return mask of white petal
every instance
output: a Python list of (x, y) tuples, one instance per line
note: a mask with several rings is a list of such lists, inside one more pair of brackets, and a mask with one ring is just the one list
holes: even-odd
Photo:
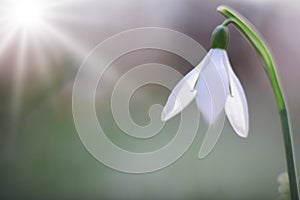
[(211, 152), (218, 141), (222, 132), (225, 119), (224, 107), (227, 97), (229, 93), (228, 76), (224, 64), (223, 60), (223, 56), (226, 55), (226, 51), (219, 49), (213, 49), (209, 52), (211, 60), (209, 65), (207, 65), (203, 71), (197, 84), (197, 96), (196, 98), (199, 109), (203, 115), (206, 122), (208, 122), (209, 126), (200, 149), (199, 152), (199, 158), (204, 158)]
[(202, 144), (199, 151), (198, 157), (201, 159), (205, 158), (213, 149), (214, 147), (217, 143), (220, 137), (223, 130), (224, 125), (225, 121), (225, 114), (224, 112), (220, 112), (222, 113), (215, 119), (214, 123), (210, 124), (207, 131)]
[(167, 102), (161, 114), (161, 119), (162, 121), (166, 121), (170, 119), (179, 113), (192, 102), (196, 95), (196, 91), (194, 89), (196, 83), (198, 79), (204, 65), (205, 65), (207, 60), (207, 56), (205, 56), (203, 60), (191, 71), (180, 80), (173, 90), (168, 98)]
[(214, 122), (219, 115), (223, 111), (228, 94), (229, 90), (227, 73), (223, 63), (223, 54), (226, 54), (225, 50), (217, 49), (211, 49), (208, 54), (209, 58), (209, 62), (204, 68), (198, 81), (195, 90), (197, 91), (196, 98), (198, 107), (204, 118), (206, 122), (210, 124)]
[(223, 58), (225, 63), (228, 70), (230, 81), (231, 88), (231, 92), (232, 96), (229, 95), (225, 105), (225, 111), (231, 125), (237, 134), (242, 137), (246, 137), (248, 136), (249, 126), (249, 118), (247, 102), (245, 94), (241, 84), (232, 69), (227, 55), (226, 54)]

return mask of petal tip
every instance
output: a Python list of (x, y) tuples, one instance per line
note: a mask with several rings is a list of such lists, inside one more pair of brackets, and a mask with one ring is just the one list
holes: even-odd
[(169, 112), (164, 109), (161, 113), (161, 121), (164, 122), (168, 121), (169, 120), (175, 116), (174, 112)]
[(247, 138), (248, 137), (249, 129), (247, 128), (244, 130), (239, 131), (235, 130), (235, 131), (237, 134), (238, 135), (243, 138)]
[(161, 116), (161, 120), (162, 122), (166, 122), (168, 119), (167, 120), (167, 116), (165, 112), (166, 111), (162, 111)]

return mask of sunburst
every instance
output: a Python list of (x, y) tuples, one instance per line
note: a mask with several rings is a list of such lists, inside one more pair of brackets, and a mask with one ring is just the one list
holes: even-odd
[[(56, 25), (56, 22), (62, 19), (71, 21), (69, 23), (74, 23), (78, 17), (76, 14), (68, 13), (65, 8), (71, 3), (75, 4), (84, 2), (81, 0), (74, 1), (62, 0), (8, 0), (0, 2), (0, 62), (4, 60), (6, 54), (12, 46), (16, 48), (13, 52), (10, 57), (15, 62), (9, 62), (14, 72), (12, 96), (12, 115), (15, 119), (21, 107), (23, 89), (26, 73), (32, 72), (34, 69), (45, 81), (49, 70), (54, 64), (55, 60), (59, 61), (62, 54), (61, 52), (66, 50), (78, 56), (84, 56), (88, 52), (82, 43), (77, 38), (73, 37), (71, 33)], [(2, 64), (0, 70), (5, 70)], [(32, 63), (29, 65), (29, 59)]]

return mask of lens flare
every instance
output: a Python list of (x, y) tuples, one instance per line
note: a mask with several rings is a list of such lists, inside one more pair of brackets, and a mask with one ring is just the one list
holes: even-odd
[(11, 22), (18, 26), (26, 27), (35, 28), (40, 24), (43, 22), (43, 7), (40, 3), (39, 1), (25, 1), (23, 2), (14, 3), (11, 5), (11, 9), (10, 13), (11, 13), (10, 19), (11, 17)]
[(87, 2), (84, 0), (77, 0), (75, 1), (65, 0), (0, 0), (0, 62), (7, 63), (0, 66), (0, 74), (12, 74), (12, 83), (13, 87), (11, 94), (11, 125), (13, 128), (22, 107), (26, 83), (29, 77), (37, 76), (35, 77), (45, 84), (49, 84), (50, 72), (55, 67), (61, 66), (61, 62), (65, 61), (64, 55), (71, 55), (75, 57), (84, 57), (87, 52), (86, 48), (71, 32), (61, 25), (61, 20), (65, 23), (72, 24), (78, 22), (78, 14), (69, 9), (70, 6), (76, 6)]

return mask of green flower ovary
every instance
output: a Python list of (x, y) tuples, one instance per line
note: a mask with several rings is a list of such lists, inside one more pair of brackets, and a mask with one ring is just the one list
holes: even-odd
[(213, 48), (226, 49), (228, 44), (229, 36), (228, 28), (224, 26), (220, 25), (214, 29), (214, 30), (211, 37), (211, 48)]

